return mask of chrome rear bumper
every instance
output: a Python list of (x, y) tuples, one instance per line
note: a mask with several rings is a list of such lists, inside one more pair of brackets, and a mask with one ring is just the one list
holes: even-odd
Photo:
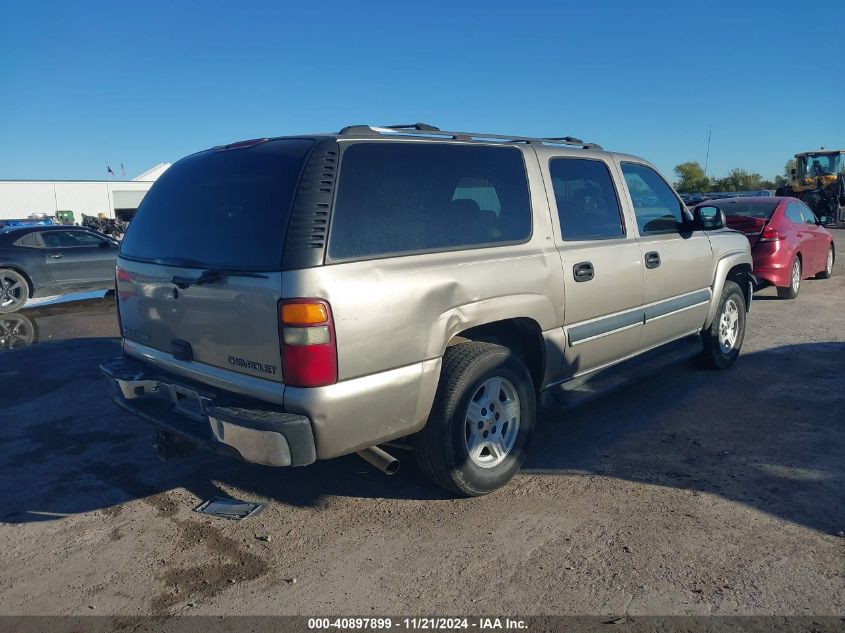
[(284, 412), (276, 405), (241, 396), (194, 382), (148, 366), (125, 356), (121, 356), (100, 364), (100, 371), (114, 381), (117, 392), (114, 399), (118, 405), (149, 422), (162, 431), (174, 434), (206, 449), (254, 463), (272, 466), (298, 466), (313, 463), (316, 459), (316, 449), (310, 420), (306, 416)]

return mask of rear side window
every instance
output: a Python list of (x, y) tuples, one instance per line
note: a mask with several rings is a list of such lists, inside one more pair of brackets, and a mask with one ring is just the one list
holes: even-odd
[(261, 271), (281, 270), (283, 246), (293, 198), (304, 162), (315, 141), (305, 139), (280, 139), (238, 149), (205, 151), (180, 160), (167, 170), (145, 196), (134, 217), (121, 245), (121, 256), (150, 262), (191, 267), (209, 267)]
[(563, 240), (611, 239), (625, 236), (619, 201), (607, 166), (603, 161), (580, 159), (561, 158), (551, 160), (549, 166), (560, 223)]
[(632, 200), (640, 234), (656, 233), (680, 230), (684, 221), (685, 216), (682, 203), (675, 195), (670, 187), (656, 171), (644, 165), (633, 163), (621, 163), (622, 170)]
[(817, 224), (817, 218), (812, 210), (802, 202), (799, 202), (798, 205), (800, 209), (802, 218), (806, 224), (815, 225)]
[(43, 247), (43, 243), (41, 241), (37, 232), (30, 232), (14, 242), (14, 246), (26, 247), (35, 248)]
[(786, 215), (788, 219), (794, 223), (799, 224), (804, 223), (804, 219), (802, 216), (801, 206), (796, 202), (789, 202), (786, 211)]
[(383, 142), (355, 144), (346, 149), (342, 157), (337, 196), (332, 214), (329, 256), (332, 260), (356, 259), (402, 253), (428, 252), (526, 241), (531, 235), (531, 210), (526, 174), (521, 152), (517, 148), (423, 143)]

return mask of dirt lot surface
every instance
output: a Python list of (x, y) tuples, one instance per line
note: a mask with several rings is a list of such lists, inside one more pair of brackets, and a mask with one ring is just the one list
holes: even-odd
[[(177, 461), (159, 463), (150, 445), (150, 429), (111, 403), (107, 383), (95, 370), (100, 360), (118, 353), (111, 298), (22, 311), (38, 329), (37, 344), (0, 353), (0, 570), (0, 614), (447, 614), (845, 614), (845, 265), (839, 261), (831, 281), (805, 281), (797, 301), (778, 301), (772, 288), (756, 294), (742, 356), (732, 369), (718, 374), (679, 364), (572, 413), (542, 412), (526, 469), (505, 490), (478, 500), (448, 500), (425, 482), (406, 455), (399, 475), (385, 477), (354, 456), (291, 471), (256, 467), (197, 452)], [(243, 522), (206, 518), (191, 509), (216, 493), (270, 502), (264, 512)], [(835, 231), (845, 253), (845, 231)]]

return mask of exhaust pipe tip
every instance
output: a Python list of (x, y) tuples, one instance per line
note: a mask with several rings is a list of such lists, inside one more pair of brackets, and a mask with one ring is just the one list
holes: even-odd
[(382, 472), (387, 475), (393, 475), (400, 469), (400, 461), (377, 446), (373, 446), (357, 452), (357, 455)]

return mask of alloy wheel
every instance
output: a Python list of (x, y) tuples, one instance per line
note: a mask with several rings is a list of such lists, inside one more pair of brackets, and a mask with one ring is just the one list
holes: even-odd
[(517, 391), (513, 384), (504, 377), (494, 376), (484, 381), (476, 390), (467, 407), (465, 418), (466, 429), (465, 433), (466, 447), (470, 460), (476, 465), (482, 468), (492, 468), (503, 462), (513, 449), (519, 432), (520, 420), (520, 403)]
[(14, 308), (23, 303), (26, 297), (26, 289), (23, 284), (25, 283), (22, 279), (17, 276), (13, 276), (0, 273), (0, 308), (8, 310)]
[(720, 318), (719, 333), (719, 343), (720, 347), (724, 353), (730, 352), (736, 345), (739, 333), (739, 309), (735, 300), (732, 298), (726, 302)]

